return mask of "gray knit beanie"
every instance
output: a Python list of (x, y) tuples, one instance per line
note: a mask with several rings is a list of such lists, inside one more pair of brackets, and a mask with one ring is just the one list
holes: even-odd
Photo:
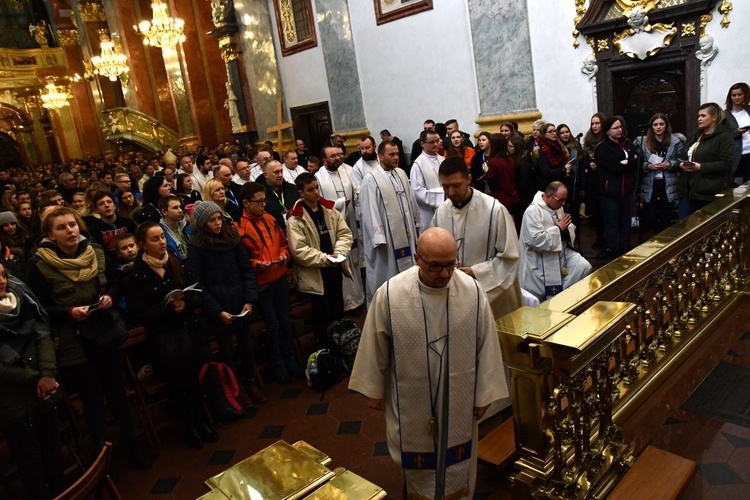
[(6, 223), (12, 222), (17, 224), (18, 222), (16, 217), (14, 213), (10, 211), (3, 211), (1, 212), (0, 213), (0, 226), (1, 226)]
[(194, 206), (193, 220), (196, 227), (199, 230), (203, 228), (210, 217), (215, 213), (223, 211), (216, 203), (209, 201), (199, 201)]

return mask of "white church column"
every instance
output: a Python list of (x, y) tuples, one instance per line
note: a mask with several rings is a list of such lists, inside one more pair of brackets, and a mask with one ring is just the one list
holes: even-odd
[(537, 108), (528, 15), (526, 0), (508, 0), (501, 2), (494, 0), (468, 0), (468, 6), (477, 78), (477, 84), (480, 106), (480, 115), (476, 122), (483, 131), (498, 132), (502, 121), (516, 121), (524, 133), (530, 133), (532, 122), (542, 117)]
[(347, 0), (316, 0), (317, 21), (331, 99), (330, 106), (334, 130), (345, 139), (348, 151), (355, 149), (357, 138), (369, 134), (366, 124), (357, 60), (352, 33)]

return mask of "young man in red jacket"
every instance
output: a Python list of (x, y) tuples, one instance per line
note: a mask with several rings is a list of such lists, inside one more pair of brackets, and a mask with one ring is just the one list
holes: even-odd
[(276, 379), (281, 383), (289, 383), (290, 375), (299, 376), (304, 375), (304, 370), (297, 359), (294, 350), (292, 329), (288, 314), (289, 302), (288, 284), (285, 276), (291, 260), (291, 256), (285, 234), (274, 217), (265, 212), (266, 198), (266, 188), (257, 182), (248, 182), (242, 186), (240, 193), (243, 211), (239, 222), (235, 224), (252, 263), (259, 289), (259, 303), (265, 324), (265, 339), (269, 357), (272, 363)]

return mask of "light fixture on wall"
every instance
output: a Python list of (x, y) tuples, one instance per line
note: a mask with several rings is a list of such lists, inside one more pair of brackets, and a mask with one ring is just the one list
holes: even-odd
[(56, 85), (53, 80), (48, 80), (46, 86), (41, 90), (40, 98), (42, 102), (42, 106), (47, 109), (60, 109), (66, 106), (69, 106), (69, 101), (72, 97), (69, 92), (67, 85)]
[(127, 57), (122, 51), (122, 47), (117, 39), (111, 39), (105, 29), (98, 30), (100, 38), (101, 54), (91, 58), (91, 62), (94, 69), (93, 73), (108, 77), (112, 81), (116, 81), (118, 77), (122, 77), (129, 72), (129, 68), (127, 64)]
[(153, 15), (152, 21), (145, 20), (140, 22), (138, 26), (134, 26), (135, 31), (142, 35), (144, 44), (163, 48), (176, 46), (177, 44), (185, 41), (184, 28), (184, 22), (182, 19), (169, 17), (167, 9), (167, 5), (160, 0), (156, 0), (151, 4)]

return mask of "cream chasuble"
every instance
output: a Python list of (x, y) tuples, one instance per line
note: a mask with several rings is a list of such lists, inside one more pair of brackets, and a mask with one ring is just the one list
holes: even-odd
[(471, 267), (473, 273), (482, 290), (486, 293), (493, 312), (493, 316), (497, 319), (523, 305), (523, 300), (518, 272), (519, 246), (513, 219), (506, 208), (494, 198), (476, 190), (472, 190), (472, 196), (469, 202), (461, 208), (456, 208), (450, 200), (446, 200), (437, 210), (433, 222), (433, 226), (444, 228), (452, 233), (458, 244), (457, 259), (461, 267)]
[(374, 170), (367, 175), (360, 188), (360, 198), (363, 210), (361, 223), (366, 266), (366, 294), (368, 306), (377, 288), (390, 278), (414, 265), (414, 254), (416, 250), (417, 229), (422, 223), (413, 194), (409, 188), (405, 172), (398, 168), (386, 172), (379, 164)]
[(306, 172), (306, 169), (303, 167), (298, 165), (295, 169), (291, 169), (284, 165), (283, 172), (283, 176), (284, 180), (285, 180), (291, 184), (294, 184), (296, 179), (299, 174)]
[(420, 283), (418, 266), (394, 277), (376, 293), (367, 316), (349, 387), (373, 399), (385, 399), (386, 423), (389, 451), (394, 461), (404, 467), (408, 498), (471, 498), (476, 476), (477, 442), (477, 426), (472, 408), (486, 406), (494, 401), (509, 397), (500, 349), (489, 304), (474, 279), (455, 271), (448, 286), (436, 290)]

